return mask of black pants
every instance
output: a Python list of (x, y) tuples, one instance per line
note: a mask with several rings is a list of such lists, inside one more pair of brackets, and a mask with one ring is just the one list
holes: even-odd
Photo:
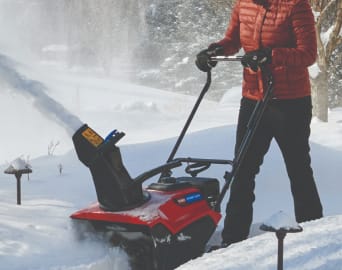
[[(252, 221), (253, 211), (252, 205), (255, 199), (254, 191), (255, 185), (255, 178), (263, 161), (263, 157), (267, 153), (272, 139), (274, 138), (279, 146), (285, 162), (288, 175), (290, 180), (292, 193), (294, 202), (295, 214), (297, 222), (302, 222), (322, 217), (322, 207), (313, 176), (311, 165), (309, 141), (310, 129), (310, 124), (312, 116), (312, 108), (311, 97), (289, 100), (271, 100), (269, 105), (266, 109), (262, 119), (253, 139), (251, 145), (231, 186), (230, 197), (227, 205), (226, 214), (222, 236), (223, 242), (230, 243), (238, 242), (247, 238)], [(247, 123), (253, 111), (256, 102), (242, 97), (240, 108), (237, 130), (235, 152), (240, 145), (245, 132)]]

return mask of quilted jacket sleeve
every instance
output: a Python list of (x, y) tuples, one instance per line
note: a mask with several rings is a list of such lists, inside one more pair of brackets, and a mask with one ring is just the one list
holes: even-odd
[(272, 58), (272, 62), (274, 65), (301, 66), (309, 66), (313, 64), (316, 60), (317, 52), (317, 44), (315, 27), (315, 23), (312, 11), (310, 5), (307, 0), (298, 0), (293, 7), (290, 14), (290, 20), (293, 31), (295, 46), (294, 48), (277, 48), (273, 49)]
[(238, 52), (241, 47), (240, 40), (240, 32), (239, 11), (239, 1), (238, 0), (233, 9), (230, 21), (224, 38), (218, 42), (216, 42), (224, 47), (224, 54), (227, 55), (232, 55)]

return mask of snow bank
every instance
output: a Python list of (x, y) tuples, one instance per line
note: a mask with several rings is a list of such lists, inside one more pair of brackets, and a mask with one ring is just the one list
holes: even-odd
[(152, 101), (148, 102), (136, 101), (135, 102), (131, 102), (127, 103), (119, 104), (113, 107), (114, 111), (129, 112), (148, 112), (159, 113), (159, 110), (156, 103)]
[[(322, 218), (324, 219), (302, 224), (304, 230), (302, 233), (288, 234), (284, 240), (284, 269), (291, 270), (312, 270), (316, 269), (333, 270), (341, 269), (342, 261), (342, 215)], [(202, 257), (189, 262), (177, 268), (177, 270), (205, 270), (209, 269), (214, 270), (243, 270), (247, 269), (260, 270), (273, 270), (277, 268), (277, 239), (274, 233), (266, 233), (237, 244), (232, 245), (227, 248), (215, 251)]]

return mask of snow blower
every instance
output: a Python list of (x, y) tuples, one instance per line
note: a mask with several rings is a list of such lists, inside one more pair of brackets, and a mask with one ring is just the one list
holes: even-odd
[[(191, 122), (201, 102), (211, 83), (211, 72), (208, 71), (206, 83), (197, 100), (166, 163), (143, 173), (135, 178), (131, 178), (122, 161), (120, 150), (116, 144), (125, 134), (116, 130), (110, 133), (107, 137), (103, 138), (91, 128), (85, 124), (73, 135), (73, 141), (79, 160), (90, 169), (97, 195), (98, 202), (71, 215), (72, 219), (89, 222), (96, 231), (103, 232), (110, 236), (110, 241), (115, 245), (122, 247), (130, 257), (132, 269), (153, 269), (164, 270), (173, 269), (189, 260), (202, 255), (205, 251), (206, 245), (216, 228), (221, 217), (220, 210), (220, 205), (227, 191), (237, 172), (272, 93), (272, 76), (267, 77), (268, 88), (263, 99), (258, 102), (252, 115), (241, 147), (233, 160), (193, 158), (175, 158), (176, 153)], [(218, 179), (197, 176), (213, 164), (229, 165), (230, 170), (223, 175), (225, 182), (220, 192)], [(172, 177), (172, 170), (183, 165), (186, 165), (185, 171), (189, 176)], [(213, 57), (212, 60), (221, 61), (240, 61), (240, 57)], [(159, 174), (159, 179), (145, 188), (142, 187), (143, 182)]]

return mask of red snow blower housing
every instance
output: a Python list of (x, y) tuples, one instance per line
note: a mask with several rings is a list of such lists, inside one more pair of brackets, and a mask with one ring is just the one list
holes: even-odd
[[(95, 229), (110, 234), (110, 239), (113, 244), (123, 247), (132, 259), (131, 264), (133, 269), (153, 269), (164, 270), (173, 269), (185, 262), (201, 255), (205, 252), (206, 244), (213, 233), (221, 217), (220, 210), (220, 205), (225, 194), (238, 169), (252, 138), (256, 127), (262, 115), (272, 90), (272, 79), (269, 80), (269, 88), (264, 99), (257, 103), (255, 110), (251, 117), (245, 140), (233, 161), (228, 160), (193, 158), (173, 158), (200, 103), (210, 86), (211, 80), (210, 70), (207, 74), (207, 81), (168, 159), (166, 163), (158, 167), (143, 173), (135, 178), (131, 178), (122, 161), (120, 150), (116, 144), (125, 134), (121, 132), (113, 131), (104, 139), (87, 125), (83, 125), (72, 137), (79, 160), (90, 169), (97, 194), (98, 202), (71, 215), (73, 219), (90, 222)], [(198, 177), (199, 173), (209, 168), (210, 164), (218, 164), (229, 165), (232, 170), (224, 174), (225, 183), (220, 193), (218, 180), (214, 178)], [(187, 164), (185, 171), (191, 176), (172, 177), (172, 169), (183, 165)], [(142, 183), (146, 180), (160, 174), (159, 180), (142, 189)], [(240, 61), (239, 57), (219, 57), (217, 61)]]

